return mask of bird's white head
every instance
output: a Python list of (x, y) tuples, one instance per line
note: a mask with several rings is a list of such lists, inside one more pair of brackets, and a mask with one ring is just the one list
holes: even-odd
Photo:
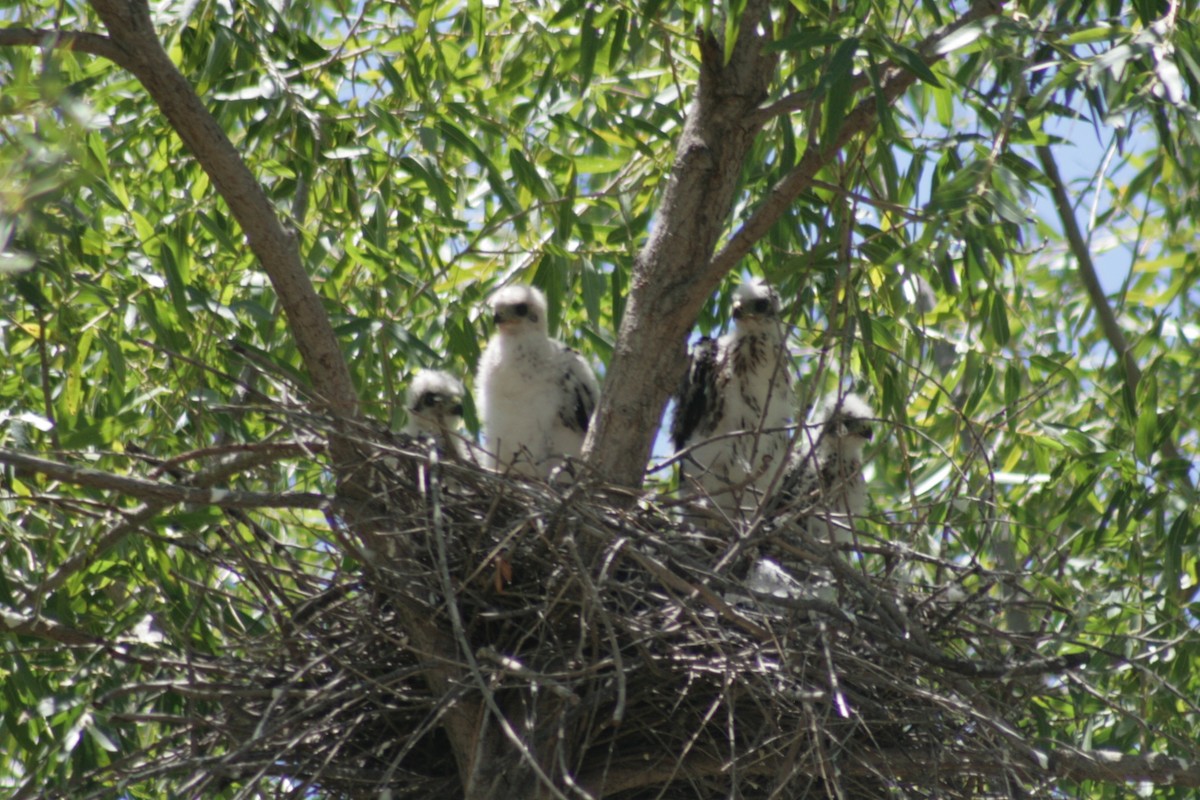
[(756, 278), (737, 287), (733, 294), (732, 316), (739, 329), (749, 326), (769, 324), (773, 326), (777, 324), (781, 305), (778, 293), (762, 279)]
[(873, 439), (872, 424), (874, 420), (874, 413), (869, 405), (858, 395), (852, 393), (840, 396), (832, 395), (823, 400), (817, 419), (823, 447), (837, 450), (847, 455), (859, 455), (866, 443)]
[(464, 392), (463, 385), (458, 379), (446, 372), (434, 370), (423, 370), (413, 378), (406, 396), (406, 408), (409, 418), (405, 431), (411, 435), (437, 435), (445, 431), (454, 431), (461, 421), (463, 414), (462, 400)]
[(542, 292), (535, 287), (526, 285), (510, 285), (502, 288), (492, 294), (488, 301), (493, 314), (493, 320), (501, 334), (512, 336), (530, 332), (539, 332), (547, 336), (548, 327), (546, 299)]

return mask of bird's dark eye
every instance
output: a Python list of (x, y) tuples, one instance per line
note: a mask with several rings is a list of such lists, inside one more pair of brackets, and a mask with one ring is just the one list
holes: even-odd
[(440, 396), (435, 393), (427, 393), (421, 397), (419, 404), (420, 407), (427, 408), (431, 407), (437, 404)]
[(523, 317), (527, 315), (529, 310), (529, 307), (527, 303), (522, 302), (517, 304), (512, 308), (516, 316)]
[(753, 306), (754, 313), (759, 314), (766, 314), (770, 309), (770, 300), (765, 298), (755, 300)]

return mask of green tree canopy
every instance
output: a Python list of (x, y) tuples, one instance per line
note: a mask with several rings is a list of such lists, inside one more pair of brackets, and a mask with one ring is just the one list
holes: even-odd
[[(4, 466), (0, 591), (0, 783), (18, 797), (495, 796), (1126, 796), (1153, 785), (1158, 797), (1188, 797), (1200, 783), (1197, 495), (1200, 177), (1200, 18), (1193, 2), (620, 2), (274, 3), (16, 0), (0, 10), (0, 461)], [(770, 519), (706, 539), (678, 521), (675, 479), (650, 456), (691, 335), (727, 326), (730, 289), (748, 274), (766, 277), (783, 296), (801, 409), (838, 387), (869, 395), (886, 432), (870, 450), (871, 510), (854, 545), (816, 555), (838, 590), (785, 612), (729, 600)], [(588, 357), (605, 385), (573, 491), (441, 463), (388, 432), (404, 425), (403, 390), (417, 369), (440, 367), (470, 380), (489, 330), (483, 300), (511, 281), (536, 283), (549, 297), (551, 331)], [(1095, 159), (1065, 174), (1059, 161)]]

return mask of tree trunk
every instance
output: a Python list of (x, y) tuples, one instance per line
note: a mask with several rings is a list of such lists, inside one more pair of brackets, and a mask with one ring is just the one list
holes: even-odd
[(601, 400), (584, 449), (588, 459), (604, 478), (619, 485), (640, 486), (666, 400), (677, 384), (685, 364), (686, 339), (704, 303), (709, 299), (722, 277), (706, 270), (731, 210), (742, 169), (759, 127), (752, 121), (754, 111), (765, 98), (776, 60), (762, 50), (769, 38), (761, 26), (770, 26), (765, 0), (749, 0), (730, 59), (726, 64), (723, 45), (707, 32), (701, 32), (701, 71), (697, 97), (690, 106), (654, 230), (634, 265), (629, 295)]
[[(798, 164), (769, 193), (715, 257), (714, 251), (730, 212), (744, 162), (760, 127), (776, 115), (794, 112), (811, 101), (806, 94), (791, 95), (766, 108), (760, 108), (776, 63), (762, 49), (769, 39), (766, 3), (752, 0), (746, 6), (737, 42), (727, 65), (719, 42), (702, 33), (698, 98), (690, 108), (655, 228), (634, 266), (630, 293), (599, 406), (585, 446), (585, 455), (602, 476), (614, 484), (636, 487), (641, 485), (664, 405), (684, 370), (686, 338), (700, 310), (724, 276), (760, 241), (800, 194), (810, 187), (816, 174), (856, 136), (876, 127), (879, 107), (893, 104), (919, 77), (904, 65), (892, 64), (882, 70), (881, 91), (863, 98), (846, 116), (829, 145), (807, 148)], [(975, 0), (968, 10), (944, 29), (928, 37), (915, 49), (925, 64), (933, 64), (948, 51), (939, 47), (955, 31), (1001, 11), (999, 0)], [(867, 87), (865, 76), (852, 86), (855, 93)]]

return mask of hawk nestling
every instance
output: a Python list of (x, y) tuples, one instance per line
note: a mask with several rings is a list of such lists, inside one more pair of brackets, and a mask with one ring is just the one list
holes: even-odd
[(497, 290), (489, 300), (496, 329), (480, 360), (476, 382), (485, 444), (491, 455), (486, 464), (501, 471), (510, 467), (521, 474), (546, 477), (564, 456), (578, 456), (599, 396), (599, 386), (593, 371), (580, 354), (559, 341), (549, 338), (545, 295), (532, 286), (516, 285)]
[(835, 394), (822, 400), (811, 426), (801, 426), (795, 449), (780, 491), (781, 503), (804, 513), (809, 533), (827, 541), (842, 541), (849, 538), (853, 518), (864, 513), (867, 506), (866, 484), (862, 472), (864, 446), (872, 439), (873, 413), (869, 405), (855, 393), (839, 397)]
[(409, 418), (403, 433), (415, 438), (432, 440), (441, 452), (467, 458), (467, 444), (459, 432), (463, 416), (463, 385), (458, 379), (446, 372), (434, 370), (423, 370), (414, 377), (406, 395), (405, 406)]
[(763, 281), (757, 280), (738, 286), (733, 295), (734, 330), (717, 339), (703, 337), (693, 346), (687, 370), (676, 394), (671, 436), (676, 452), (686, 451), (680, 466), (685, 479), (694, 480), (724, 514), (734, 520), (755, 511), (765, 493), (783, 467), (794, 400), (778, 294)]

